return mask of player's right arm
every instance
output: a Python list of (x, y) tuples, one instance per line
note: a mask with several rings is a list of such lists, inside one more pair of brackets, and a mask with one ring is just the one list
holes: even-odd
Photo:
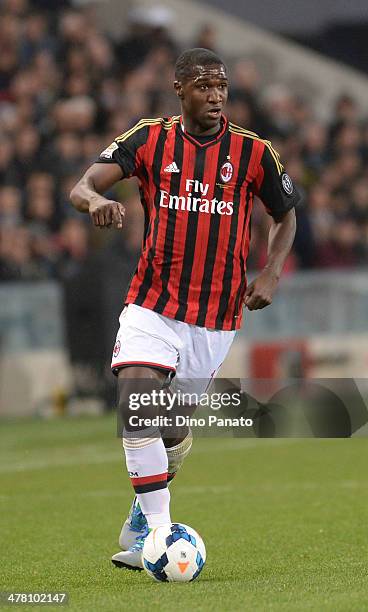
[(111, 188), (114, 184), (122, 179), (138, 175), (142, 163), (150, 126), (159, 123), (159, 120), (143, 119), (126, 132), (118, 137), (101, 153), (97, 162), (88, 169), (72, 190), (70, 196), (71, 201), (75, 208), (81, 212), (89, 213), (96, 227), (105, 227), (114, 226), (118, 228), (122, 227), (125, 210), (124, 206), (119, 202), (107, 199), (103, 194)]
[(112, 225), (120, 229), (122, 227), (125, 210), (124, 206), (119, 202), (107, 199), (103, 194), (107, 191), (117, 182), (123, 178), (123, 172), (120, 166), (116, 163), (95, 163), (89, 168), (78, 182), (73, 188), (70, 194), (70, 199), (74, 207), (79, 211), (85, 213), (89, 213), (95, 226), (100, 227), (108, 227)]

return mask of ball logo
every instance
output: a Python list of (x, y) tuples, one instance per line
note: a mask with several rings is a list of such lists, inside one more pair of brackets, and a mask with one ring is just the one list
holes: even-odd
[(227, 161), (222, 166), (220, 172), (221, 179), (226, 183), (230, 181), (233, 175), (233, 166), (231, 162)]
[(186, 571), (189, 565), (189, 564), (188, 560), (187, 562), (177, 562), (177, 564), (182, 575), (185, 571)]
[(115, 358), (117, 357), (119, 353), (121, 348), (121, 344), (120, 340), (117, 340), (114, 347), (113, 351), (113, 355)]
[(282, 182), (282, 185), (283, 189), (287, 195), (291, 195), (292, 194), (294, 189), (293, 184), (291, 179), (287, 173), (283, 173), (281, 178)]

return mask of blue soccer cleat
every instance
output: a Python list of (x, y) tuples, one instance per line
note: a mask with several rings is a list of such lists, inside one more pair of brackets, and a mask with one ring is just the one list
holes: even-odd
[(122, 549), (127, 551), (136, 544), (137, 537), (141, 535), (147, 536), (146, 530), (148, 526), (147, 521), (141, 509), (136, 496), (135, 497), (129, 512), (128, 518), (123, 525), (119, 538), (119, 544)]
[(140, 571), (143, 570), (143, 564), (142, 555), (144, 543), (149, 531), (147, 523), (144, 528), (135, 538), (135, 543), (127, 550), (122, 551), (112, 556), (111, 560), (114, 565), (120, 568), (124, 568), (132, 570), (136, 570)]

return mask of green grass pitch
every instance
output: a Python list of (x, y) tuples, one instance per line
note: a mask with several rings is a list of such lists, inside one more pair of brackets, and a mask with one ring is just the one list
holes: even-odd
[[(368, 493), (367, 482), (368, 448), (367, 439), (341, 440), (284, 440), (196, 439), (192, 453), (172, 487), (172, 518), (197, 528), (204, 538), (207, 549), (207, 565), (198, 581), (188, 584), (156, 584), (146, 574), (116, 569), (110, 562), (110, 555), (118, 551), (117, 538), (132, 497), (132, 492), (123, 464), (121, 446), (115, 435), (115, 417), (4, 422), (0, 423), (0, 591), (68, 591), (71, 596), (67, 611), (100, 611), (141, 610), (174, 611), (203, 610), (296, 611), (303, 610), (344, 612), (368, 610), (368, 566), (367, 544)], [(42, 609), (38, 606), (23, 606), (24, 610)]]

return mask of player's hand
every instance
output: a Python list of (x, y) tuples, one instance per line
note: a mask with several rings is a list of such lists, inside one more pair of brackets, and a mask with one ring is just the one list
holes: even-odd
[(120, 202), (109, 200), (101, 196), (102, 197), (91, 201), (89, 205), (89, 213), (95, 226), (101, 228), (113, 226), (120, 230), (123, 226), (123, 221), (125, 214), (125, 207)]
[(253, 282), (249, 284), (245, 292), (244, 305), (250, 310), (255, 310), (264, 308), (272, 303), (272, 299), (278, 283), (278, 277), (273, 271), (266, 268), (260, 274)]

